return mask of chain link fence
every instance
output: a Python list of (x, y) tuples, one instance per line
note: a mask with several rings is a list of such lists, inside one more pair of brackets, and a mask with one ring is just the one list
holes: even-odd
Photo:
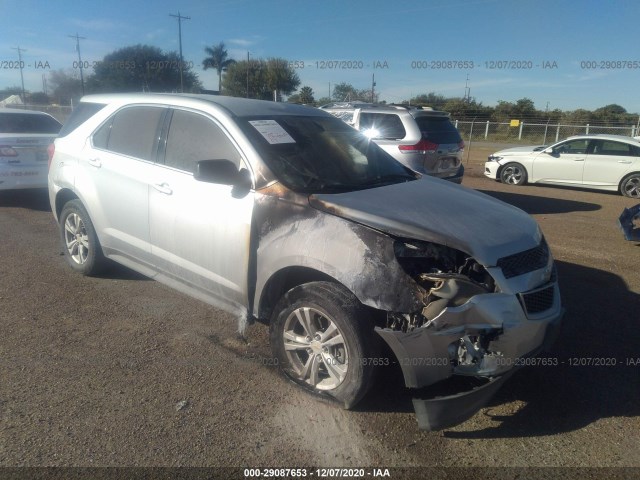
[(640, 129), (636, 126), (619, 126), (571, 125), (520, 122), (517, 126), (507, 123), (484, 121), (475, 122), (454, 120), (454, 124), (465, 141), (486, 141), (502, 143), (547, 144), (551, 144), (573, 135), (588, 134), (609, 134), (631, 136), (640, 135)]

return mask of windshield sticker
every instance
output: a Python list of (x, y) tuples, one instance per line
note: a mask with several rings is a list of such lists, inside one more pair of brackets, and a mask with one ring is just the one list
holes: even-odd
[(294, 139), (274, 120), (257, 120), (248, 122), (271, 144), (296, 143)]

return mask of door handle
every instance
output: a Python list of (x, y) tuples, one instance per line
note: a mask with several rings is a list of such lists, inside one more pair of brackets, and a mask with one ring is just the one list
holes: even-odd
[(172, 190), (166, 182), (164, 182), (160, 184), (153, 184), (154, 188), (161, 193), (168, 195), (171, 195), (173, 191)]
[(88, 163), (93, 166), (97, 168), (100, 168), (102, 165), (101, 160), (98, 158), (90, 158), (89, 160), (88, 158)]
[(584, 159), (575, 159), (572, 161), (578, 162), (582, 162), (586, 159), (582, 158)]
[(617, 163), (624, 164), (630, 164), (633, 162), (629, 161), (623, 160), (618, 160)]

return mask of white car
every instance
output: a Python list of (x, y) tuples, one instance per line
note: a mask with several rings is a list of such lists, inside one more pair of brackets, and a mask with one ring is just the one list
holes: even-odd
[(521, 185), (528, 183), (540, 183), (614, 191), (619, 191), (622, 195), (633, 198), (640, 198), (640, 141), (631, 137), (612, 135), (582, 135), (570, 137), (549, 147), (541, 146), (518, 147), (499, 151), (489, 156), (485, 166), (485, 176), (508, 184)]
[(58, 121), (51, 116), (43, 112), (2, 108), (0, 112), (0, 190), (6, 190), (32, 188), (47, 188), (48, 160), (47, 149), (56, 137), (62, 126)]

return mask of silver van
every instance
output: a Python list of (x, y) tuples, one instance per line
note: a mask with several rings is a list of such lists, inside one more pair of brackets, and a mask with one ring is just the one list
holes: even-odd
[[(283, 372), (306, 389), (332, 397), (349, 409), (366, 394), (380, 365), (399, 362), (407, 388), (419, 389), (460, 377), (473, 378), (476, 388), (447, 397), (415, 399), (420, 428), (438, 429), (464, 421), (486, 403), (523, 358), (534, 356), (553, 340), (563, 314), (552, 255), (536, 222), (521, 210), (450, 182), (421, 175), (396, 161), (369, 138), (322, 110), (295, 105), (208, 95), (117, 94), (84, 96), (50, 151), (49, 192), (53, 214), (59, 223), (63, 251), (70, 266), (86, 276), (97, 273), (108, 258), (238, 316), (240, 329), (255, 320), (269, 324), (273, 355)], [(393, 354), (383, 355), (385, 342)]]

